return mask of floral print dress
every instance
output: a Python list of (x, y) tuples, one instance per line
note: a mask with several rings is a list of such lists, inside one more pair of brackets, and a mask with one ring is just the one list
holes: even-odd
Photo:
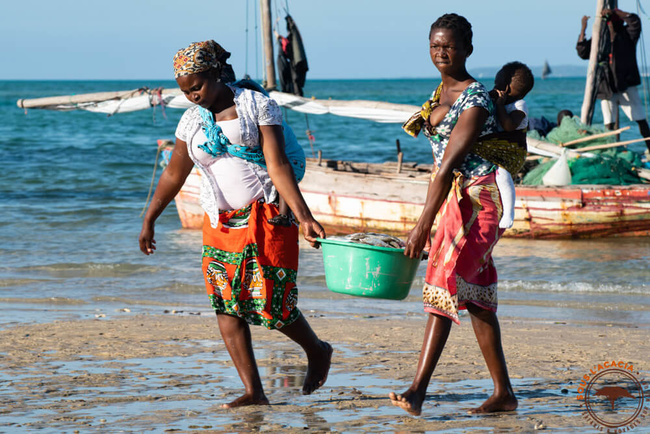
[[(434, 163), (439, 168), (453, 129), (462, 113), (466, 110), (473, 107), (481, 107), (486, 109), (490, 113), (481, 131), (480, 136), (484, 136), (493, 133), (497, 130), (497, 122), (494, 113), (494, 105), (484, 85), (478, 82), (474, 82), (468, 86), (454, 103), (442, 121), (436, 126), (434, 131), (430, 132), (425, 129), (424, 132), (428, 138), (432, 146), (435, 160)], [(467, 178), (471, 178), (477, 176), (483, 176), (495, 170), (496, 166), (487, 160), (482, 158), (475, 154), (470, 152), (459, 169), (460, 173)]]
[[(455, 322), (459, 322), (459, 310), (465, 308), (468, 303), (493, 311), (497, 309), (497, 275), (491, 253), (503, 231), (497, 226), (503, 212), (499, 192), (495, 182), (496, 165), (470, 152), (455, 173), (453, 184), (436, 218), (437, 223), (435, 235), (431, 244), (423, 293), (424, 308), (426, 312), (448, 317)], [(452, 132), (461, 114), (471, 107), (484, 107), (490, 114), (481, 129), (480, 136), (493, 133), (497, 126), (492, 102), (484, 86), (476, 81), (466, 88), (434, 131), (424, 131), (432, 145), (435, 160), (433, 178), (440, 166)]]

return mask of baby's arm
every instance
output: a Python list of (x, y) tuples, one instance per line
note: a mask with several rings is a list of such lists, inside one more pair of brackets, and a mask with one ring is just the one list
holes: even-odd
[(504, 91), (497, 90), (498, 96), (495, 101), (497, 118), (504, 131), (510, 132), (516, 130), (526, 116), (525, 112), (518, 110), (514, 110), (509, 113), (508, 114), (505, 108), (506, 94)]

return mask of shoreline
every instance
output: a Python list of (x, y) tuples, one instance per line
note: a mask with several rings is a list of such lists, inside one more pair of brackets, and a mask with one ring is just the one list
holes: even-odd
[[(57, 321), (68, 321), (98, 319), (116, 320), (137, 315), (165, 315), (169, 314), (213, 316), (213, 312), (203, 294), (203, 287), (196, 290), (201, 294), (181, 303), (180, 298), (164, 301), (125, 296), (96, 296), (86, 299), (55, 297), (48, 298), (0, 297), (0, 304), (4, 313), (0, 322), (0, 331), (12, 327)], [(650, 304), (645, 303), (648, 297), (640, 297), (633, 294), (619, 295), (613, 293), (601, 294), (543, 294), (539, 292), (507, 291), (500, 291), (498, 315), (501, 320), (523, 321), (545, 323), (566, 322), (569, 317), (574, 325), (600, 323), (629, 328), (650, 329)], [(394, 319), (418, 317), (423, 314), (421, 293), (415, 284), (406, 299), (399, 301), (367, 298), (344, 295), (326, 290), (302, 289), (298, 305), (306, 315), (315, 313), (330, 318), (341, 318), (385, 316)], [(460, 317), (469, 320), (468, 313), (462, 309)]]
[(583, 419), (576, 392), (581, 376), (597, 363), (613, 359), (633, 362), (641, 372), (649, 370), (647, 354), (641, 354), (648, 334), (644, 329), (614, 326), (605, 322), (578, 322), (501, 318), (504, 349), (514, 388), (520, 402), (518, 411), (484, 416), (467, 415), (466, 410), (480, 404), (490, 394), (492, 385), (468, 318), (463, 316), (461, 326), (455, 326), (430, 385), (421, 416), (415, 417), (390, 404), (389, 391), (402, 392), (410, 383), (416, 367), (425, 321), (423, 314), (405, 316), (398, 320), (389, 315), (350, 315), (337, 317), (304, 311), (306, 317), (319, 336), (334, 346), (334, 358), (328, 382), (310, 397), (299, 393), (307, 362), (297, 346), (280, 334), (253, 326), (253, 343), (270, 407), (258, 406), (229, 410), (219, 408), (243, 390), (219, 334), (213, 315), (147, 315), (124, 312), (121, 316), (14, 326), (0, 331), (2, 346), (0, 361), (0, 428), (28, 428), (54, 431), (95, 428), (132, 431), (175, 429), (182, 431), (244, 431), (261, 428), (286, 431), (323, 430), (350, 431), (413, 430), (464, 432), (473, 428), (532, 430), (541, 423), (549, 429), (569, 430), (590, 425)]

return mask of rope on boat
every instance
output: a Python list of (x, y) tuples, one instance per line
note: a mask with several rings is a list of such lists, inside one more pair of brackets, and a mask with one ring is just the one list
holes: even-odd
[(152, 117), (154, 125), (156, 120), (155, 115), (155, 111), (156, 113), (155, 107), (160, 104), (163, 117), (166, 121), (168, 119), (166, 113), (165, 107), (166, 103), (163, 97), (163, 93), (164, 87), (158, 87), (148, 91), (149, 99), (149, 103), (152, 108)]
[(273, 6), (275, 19), (274, 32), (275, 34), (279, 34), (280, 12), (279, 8), (278, 7), (278, 2), (275, 0), (273, 0)]
[(154, 165), (152, 176), (148, 193), (145, 203), (139, 217), (142, 218), (147, 209), (152, 193), (158, 164), (158, 160), (163, 147), (159, 144), (156, 155)]
[(249, 75), (248, 69), (249, 59), (249, 4), (249, 0), (246, 0), (246, 7), (245, 30), (245, 71), (244, 75), (247, 76)]
[[(112, 112), (108, 113), (106, 117), (110, 117), (117, 113), (121, 107), (124, 102), (128, 100), (128, 98), (129, 98), (136, 95), (137, 94), (141, 95), (144, 93), (148, 93), (146, 94), (150, 95), (149, 89), (147, 87), (143, 87), (136, 90), (135, 90), (129, 95), (125, 97), (120, 98), (118, 103)], [(150, 105), (151, 103), (151, 96), (150, 98)], [(75, 104), (76, 107), (79, 104)], [(97, 105), (96, 103), (93, 105)]]
[(313, 134), (313, 132), (310, 128), (308, 118), (308, 116), (305, 112), (305, 119), (307, 128), (306, 133), (310, 146), (312, 154), (312, 158), (315, 158), (315, 155), (313, 143), (315, 142), (315, 138)]
[[(245, 30), (245, 71), (244, 76), (249, 76), (249, 50), (250, 46), (249, 41), (249, 27), (250, 21), (249, 2), (254, 0), (246, 0), (246, 7)], [(255, 42), (255, 76), (258, 80), (260, 76), (259, 71), (259, 42), (258, 38), (254, 38)], [(254, 34), (259, 36), (258, 25), (258, 10), (253, 1), (254, 17)]]
[[(255, 38), (255, 65), (256, 77), (258, 80), (260, 76), (259, 69), (259, 46), (260, 38)], [(255, 22), (254, 34), (256, 35), (260, 35), (260, 33), (258, 27), (258, 10), (256, 6), (255, 9), (255, 19), (254, 24)]]

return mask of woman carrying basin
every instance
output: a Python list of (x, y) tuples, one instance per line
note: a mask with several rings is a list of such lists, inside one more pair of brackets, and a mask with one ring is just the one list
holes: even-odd
[(415, 377), (410, 387), (400, 394), (390, 393), (391, 402), (412, 414), (420, 414), (428, 385), (446, 343), (453, 322), (459, 323), (459, 309), (469, 310), (474, 331), (494, 383), (494, 392), (481, 406), (470, 411), (479, 413), (514, 410), (518, 405), (510, 383), (501, 343), (500, 329), (496, 314), (497, 302), (497, 276), (491, 253), (503, 231), (498, 225), (503, 212), (499, 193), (495, 180), (496, 165), (472, 152), (479, 139), (496, 131), (494, 108), (486, 88), (468, 74), (465, 61), (473, 53), (471, 24), (463, 17), (456, 14), (444, 14), (432, 24), (429, 35), (431, 61), (441, 75), (442, 82), (422, 108), (403, 127), (412, 136), (423, 130), (431, 143), (434, 156), (434, 168), (421, 216), (409, 235), (404, 254), (413, 258), (418, 256), (429, 242), (431, 230), (437, 215), (437, 229), (430, 248), (423, 294), (424, 308), (428, 315), (424, 338)]

